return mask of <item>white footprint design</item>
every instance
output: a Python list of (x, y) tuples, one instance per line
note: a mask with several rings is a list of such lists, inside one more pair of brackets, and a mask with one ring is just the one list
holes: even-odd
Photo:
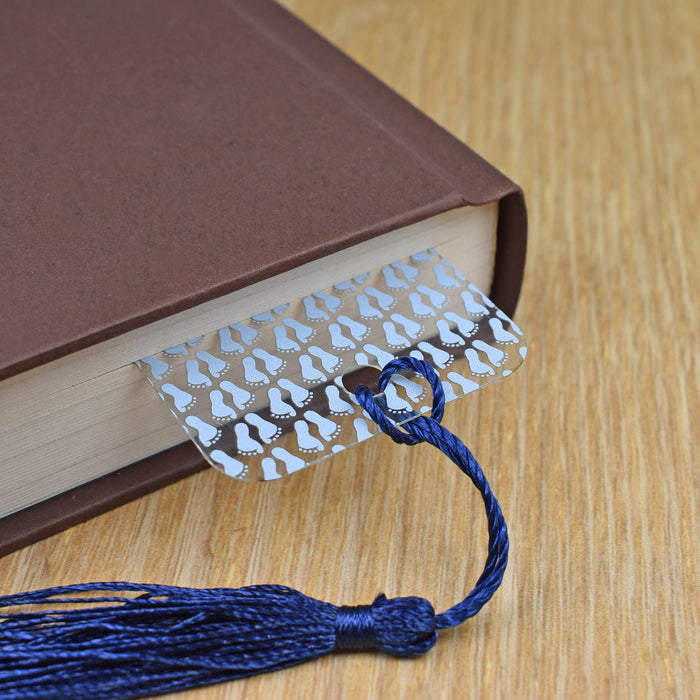
[(327, 372), (332, 372), (338, 369), (342, 365), (343, 361), (342, 359), (326, 351), (316, 345), (308, 347), (308, 352), (320, 360), (323, 368)]
[(297, 446), (300, 451), (306, 453), (323, 451), (323, 443), (309, 433), (309, 427), (305, 420), (299, 420), (294, 422), (294, 426), (297, 440)]
[(465, 290), (460, 295), (466, 312), (469, 316), (478, 317), (484, 316), (488, 313), (488, 309), (477, 301), (474, 298), (471, 293)]
[(341, 426), (337, 424), (329, 419), (322, 416), (315, 411), (305, 411), (304, 416), (308, 421), (316, 426), (322, 438), (327, 442), (336, 436), (341, 431)]
[(296, 341), (292, 340), (287, 336), (285, 326), (277, 326), (273, 328), (276, 348), (279, 352), (286, 353), (298, 351), (302, 348)]
[(222, 354), (230, 355), (243, 353), (244, 349), (242, 345), (235, 341), (233, 339), (230, 328), (219, 329), (218, 333), (220, 350)]
[(464, 318), (453, 312), (449, 311), (444, 313), (444, 318), (456, 325), (457, 328), (463, 337), (468, 338), (474, 335), (477, 332), (479, 325), (470, 320)]
[(479, 388), (479, 384), (464, 377), (456, 372), (451, 372), (446, 375), (448, 379), (459, 387), (462, 394), (466, 394), (476, 390)]
[(271, 450), (271, 454), (277, 459), (283, 462), (286, 470), (288, 474), (298, 471), (306, 466), (306, 462), (298, 456), (292, 454), (283, 448), (276, 447)]
[(382, 311), (372, 306), (367, 295), (365, 294), (360, 294), (356, 297), (356, 301), (360, 315), (363, 319), (379, 319), (383, 317)]
[(408, 296), (412, 309), (414, 315), (420, 318), (433, 317), (437, 314), (435, 311), (424, 303), (420, 295), (416, 292), (411, 292)]
[(237, 416), (236, 411), (231, 407), (225, 404), (223, 394), (220, 390), (212, 390), (209, 395), (211, 406), (211, 414), (214, 419), (218, 421), (229, 421), (235, 419)]
[(186, 370), (187, 382), (189, 386), (197, 388), (211, 386), (212, 382), (199, 368), (199, 362), (195, 359), (186, 360), (185, 366)]
[(171, 373), (172, 369), (171, 365), (163, 360), (153, 356), (142, 358), (141, 362), (145, 363), (149, 367), (152, 377), (157, 381), (161, 380)]
[(311, 400), (312, 394), (307, 389), (296, 384), (290, 380), (285, 378), (283, 378), (278, 381), (278, 385), (289, 393), (292, 401), (297, 407), (303, 407)]
[(358, 417), (353, 421), (353, 425), (356, 435), (357, 441), (361, 442), (373, 436), (369, 429), (366, 420)]
[(402, 326), (410, 338), (415, 339), (420, 336), (424, 329), (423, 325), (398, 313), (391, 314), (391, 320)]
[(263, 481), (269, 481), (277, 479), (281, 477), (277, 470), (277, 466), (276, 461), (270, 457), (266, 457), (261, 460), (261, 467), (263, 471)]
[(184, 412), (193, 406), (196, 401), (196, 397), (185, 391), (180, 389), (171, 383), (165, 383), (159, 388), (166, 394), (172, 397), (176, 409), (180, 412)]
[(356, 290), (355, 285), (349, 281), (346, 281), (335, 284), (333, 288), (337, 293), (344, 294), (348, 294)]
[(513, 320), (508, 318), (505, 313), (498, 309), (497, 308), (496, 314), (499, 318), (506, 322), (510, 324), (511, 329), (519, 336), (523, 336), (522, 330), (517, 326)]
[(421, 275), (421, 271), (416, 268), (409, 265), (401, 261), (396, 262), (392, 263), (392, 267), (397, 269), (401, 271), (404, 276), (408, 281), (412, 283), (419, 279)]
[(298, 360), (303, 381), (314, 384), (320, 383), (326, 381), (326, 377), (321, 371), (314, 367), (312, 358), (308, 355), (304, 354), (299, 356)]
[(337, 316), (337, 321), (348, 329), (353, 338), (357, 341), (361, 341), (369, 335), (370, 329), (365, 325), (352, 319), (345, 315)]
[(328, 326), (331, 339), (331, 344), (334, 349), (338, 351), (349, 349), (353, 349), (356, 347), (353, 341), (343, 335), (341, 327), (336, 322)]
[(432, 305), (437, 308), (441, 308), (449, 301), (449, 297), (438, 291), (424, 285), (417, 285), (416, 290), (427, 297)]
[(390, 321), (386, 321), (382, 325), (384, 332), (387, 345), (393, 348), (405, 348), (410, 346), (410, 342), (404, 337), (399, 334), (394, 323)]
[(498, 348), (489, 345), (481, 340), (475, 340), (473, 343), (473, 347), (482, 352), (487, 356), (489, 362), (496, 367), (501, 367), (507, 360), (508, 354)]
[(486, 306), (490, 308), (495, 308), (494, 303), (474, 285), (472, 283), (468, 283), (468, 288), (475, 296), (475, 298), (480, 299), (482, 303)]
[(251, 437), (249, 426), (243, 422), (239, 422), (234, 425), (234, 430), (236, 437), (237, 449), (239, 453), (245, 455), (262, 454), (263, 450), (263, 446)]
[(185, 345), (179, 344), (168, 348), (163, 352), (170, 357), (178, 357), (187, 356), (189, 352)]
[(394, 359), (394, 356), (373, 344), (364, 344), (363, 349), (368, 353), (375, 356), (378, 365), (382, 367), (389, 362)]
[(244, 357), (242, 363), (244, 370), (244, 378), (246, 383), (253, 386), (260, 386), (269, 383), (269, 378), (257, 368), (254, 357)]
[(446, 268), (450, 270), (457, 279), (462, 282), (466, 282), (466, 277), (456, 268), (447, 260), (445, 258), (441, 258), (440, 261)]
[(335, 313), (337, 311), (344, 305), (344, 301), (341, 299), (332, 295), (325, 291), (314, 292), (314, 296), (319, 299), (331, 313)]
[(273, 375), (273, 376), (279, 373), (286, 365), (286, 360), (281, 359), (260, 348), (256, 348), (252, 350), (252, 355), (263, 362), (266, 371)]
[(518, 342), (518, 338), (504, 328), (503, 323), (500, 318), (495, 317), (489, 318), (489, 324), (493, 332), (494, 340), (500, 344), (512, 344)]
[(221, 466), (225, 474), (232, 477), (236, 477), (244, 475), (247, 471), (247, 468), (245, 464), (233, 458), (221, 450), (214, 450), (209, 453), (210, 458), (220, 466)]
[(251, 345), (260, 337), (260, 331), (245, 325), (245, 324), (239, 322), (230, 325), (230, 327), (238, 332), (242, 341), (246, 345)]
[(397, 299), (392, 296), (373, 287), (366, 287), (364, 290), (367, 295), (375, 299), (376, 302), (385, 312), (392, 308), (397, 304)]
[(382, 273), (384, 277), (386, 287), (391, 290), (408, 289), (409, 285), (398, 277), (395, 270), (391, 267), (386, 267), (382, 268)]
[(477, 351), (472, 348), (468, 348), (465, 352), (465, 356), (468, 362), (471, 371), (474, 376), (483, 376), (494, 375), (495, 373), (494, 369), (490, 366), (484, 363), (479, 359)]
[(460, 282), (449, 274), (445, 266), (437, 264), (433, 268), (437, 283), (441, 287), (447, 289), (454, 289), (460, 287)]
[(310, 340), (316, 335), (316, 331), (310, 327), (305, 325), (294, 319), (290, 318), (285, 318), (282, 323), (289, 328), (295, 333), (297, 340), (302, 343), (308, 342)]
[(255, 395), (245, 389), (238, 386), (232, 382), (228, 381), (222, 381), (219, 385), (222, 390), (227, 392), (232, 395), (233, 401), (235, 405), (238, 409), (243, 410), (249, 406), (253, 402)]
[(283, 400), (281, 391), (276, 387), (268, 389), (269, 408), (272, 415), (278, 419), (292, 417), (296, 415), (296, 412), (294, 408)]
[(251, 317), (252, 321), (257, 324), (268, 324), (274, 322), (274, 316), (269, 312), (262, 312), (264, 313), (257, 314)]
[(423, 395), (427, 392), (427, 389), (417, 383), (398, 373), (397, 373), (392, 376), (392, 381), (403, 388), (410, 401), (414, 403), (418, 402)]
[(354, 356), (355, 365), (358, 367), (363, 367), (371, 364), (368, 355), (362, 352), (357, 352)]
[(282, 431), (282, 429), (274, 424), (264, 419), (256, 413), (250, 413), (245, 416), (244, 420), (257, 429), (259, 437), (264, 443), (268, 444), (278, 438)]
[(185, 423), (197, 433), (197, 438), (204, 447), (208, 447), (218, 440), (221, 435), (221, 429), (207, 423), (198, 417), (196, 416), (190, 415), (185, 418)]
[(441, 369), (450, 365), (454, 359), (453, 355), (439, 348), (438, 348), (427, 342), (418, 342), (418, 347), (423, 353), (431, 356), (434, 364), (436, 364)]
[(354, 412), (353, 406), (342, 398), (338, 387), (334, 385), (330, 384), (324, 389), (328, 400), (329, 409), (333, 415), (348, 415)]
[(416, 253), (411, 256), (411, 261), (417, 264), (424, 264), (432, 262), (433, 260), (432, 256), (428, 253), (424, 251)]
[(228, 370), (229, 364), (223, 360), (214, 356), (208, 352), (204, 351), (197, 351), (194, 356), (204, 362), (207, 366), (210, 375), (217, 379), (219, 377)]
[(385, 387), (384, 394), (387, 407), (392, 412), (399, 412), (403, 413), (412, 409), (412, 405), (400, 397), (398, 395), (396, 387), (391, 382)]
[(455, 393), (451, 382), (447, 381), (442, 381), (441, 383), (445, 397), (445, 403), (449, 402), (457, 398)]
[(442, 344), (448, 347), (455, 347), (465, 344), (463, 338), (452, 331), (448, 322), (444, 319), (439, 319), (436, 324), (439, 333), (440, 341)]
[(317, 322), (330, 320), (328, 315), (324, 310), (317, 308), (316, 301), (312, 296), (305, 296), (302, 300), (305, 310), (306, 319), (311, 322)]

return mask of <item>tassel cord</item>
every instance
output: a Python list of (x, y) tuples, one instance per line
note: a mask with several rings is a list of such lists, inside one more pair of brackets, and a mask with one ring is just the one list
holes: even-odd
[(379, 650), (396, 656), (418, 656), (436, 644), (439, 629), (451, 628), (477, 613), (499, 586), (507, 563), (508, 541), (506, 525), (499, 505), (473, 455), (459, 439), (440, 425), (445, 396), (438, 376), (429, 364), (407, 356), (388, 363), (379, 377), (379, 387), (382, 392), (394, 372), (409, 370), (427, 378), (434, 394), (431, 416), (410, 414), (400, 426), (387, 419), (380, 406), (381, 400), (365, 387), (356, 388), (356, 399), (381, 429), (401, 444), (429, 443), (441, 450), (468, 476), (482, 495), (488, 520), (489, 540), (485, 569), (466, 599), (437, 615), (429, 601), (419, 597), (387, 598), (380, 594), (371, 605), (339, 606), (310, 598), (293, 589), (272, 584), (235, 589), (196, 589), (124, 582), (79, 584), (0, 597), (0, 700), (43, 698), (74, 700), (98, 698), (106, 700), (151, 696), (282, 669), (337, 650)]
[(483, 471), (471, 452), (460, 439), (440, 424), (444, 410), (444, 391), (438, 375), (429, 363), (409, 357), (401, 357), (389, 362), (381, 373), (377, 383), (380, 391), (384, 390), (393, 374), (402, 370), (417, 372), (428, 380), (433, 394), (433, 404), (430, 417), (419, 415), (411, 418), (398, 426), (387, 418), (372, 392), (365, 386), (356, 387), (356, 395), (359, 402), (379, 427), (397, 443), (411, 445), (426, 442), (438, 448), (466, 474), (481, 494), (485, 507), (489, 534), (488, 551), (484, 569), (471, 592), (463, 600), (436, 617), (437, 629), (444, 629), (456, 626), (473, 616), (488, 602), (500, 585), (507, 565), (509, 545), (507, 526), (499, 503), (491, 490)]

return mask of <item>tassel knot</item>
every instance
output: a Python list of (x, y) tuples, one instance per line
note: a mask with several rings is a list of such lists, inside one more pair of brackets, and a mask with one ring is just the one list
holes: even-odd
[(429, 601), (418, 597), (409, 597), (388, 599), (383, 595), (379, 595), (371, 606), (342, 606), (337, 609), (335, 624), (335, 647), (339, 650), (368, 650), (377, 649), (393, 655), (410, 656), (423, 654), (436, 644), (438, 636), (434, 609)]
[(371, 650), (376, 648), (377, 642), (374, 625), (374, 618), (372, 614), (372, 606), (360, 605), (358, 606), (342, 606), (338, 608), (335, 621), (335, 645), (337, 650)]
[(379, 595), (372, 606), (377, 633), (377, 648), (389, 654), (400, 656), (413, 656), (425, 653), (436, 644), (438, 638), (436, 614), (432, 605), (428, 600), (418, 597), (404, 597), (388, 599), (383, 595)]

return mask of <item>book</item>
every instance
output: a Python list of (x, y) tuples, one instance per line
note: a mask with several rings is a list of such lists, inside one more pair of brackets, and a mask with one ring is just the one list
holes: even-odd
[(509, 315), (514, 312), (525, 266), (526, 216), (523, 194), (514, 183), (278, 5), (266, 0), (221, 3), (180, 0), (112, 3), (105, 0), (69, 0), (64, 3), (19, 3), (8, 6), (0, 32), (4, 149), (0, 188), (1, 302), (0, 387), (0, 555), (205, 467), (202, 459), (132, 364), (139, 358), (424, 249), (435, 246)]

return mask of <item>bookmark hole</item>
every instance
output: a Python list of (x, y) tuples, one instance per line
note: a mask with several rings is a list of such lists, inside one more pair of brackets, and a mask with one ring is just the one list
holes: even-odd
[(361, 385), (367, 386), (374, 394), (379, 394), (378, 380), (382, 370), (378, 367), (370, 365), (355, 366), (347, 372), (343, 374), (341, 381), (343, 388), (350, 394), (354, 396), (356, 388)]

